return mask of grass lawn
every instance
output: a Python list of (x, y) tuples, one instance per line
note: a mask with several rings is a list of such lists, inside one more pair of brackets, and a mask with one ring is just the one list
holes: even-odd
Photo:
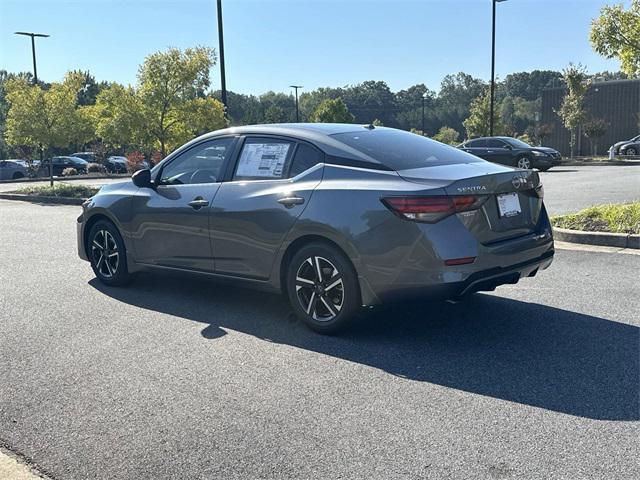
[(98, 192), (99, 188), (83, 185), (77, 185), (65, 183), (54, 183), (53, 187), (48, 185), (44, 186), (40, 185), (28, 186), (20, 189), (12, 193), (16, 193), (34, 195), (54, 197), (81, 198), (88, 198), (94, 195)]
[(557, 227), (576, 230), (636, 234), (640, 234), (640, 201), (627, 204), (617, 205), (613, 204), (590, 207), (577, 213), (552, 217), (552, 224)]

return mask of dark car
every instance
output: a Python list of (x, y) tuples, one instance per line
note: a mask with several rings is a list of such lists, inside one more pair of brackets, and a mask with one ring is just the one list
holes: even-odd
[(137, 270), (188, 272), (287, 295), (294, 311), (309, 327), (326, 334), (343, 326), (360, 307), (413, 298), (461, 298), (472, 291), (489, 290), (533, 276), (550, 265), (554, 254), (552, 230), (543, 202), (543, 191), (538, 172), (499, 166), (419, 135), (390, 128), (341, 124), (284, 124), (230, 128), (206, 134), (177, 149), (151, 170), (139, 170), (129, 181), (107, 185), (85, 203), (77, 224), (79, 257), (90, 262), (97, 279), (108, 285), (125, 285)]
[(499, 137), (485, 137), (469, 140), (458, 146), (462, 150), (477, 156), (491, 162), (526, 169), (538, 168), (538, 170), (545, 171), (561, 163), (561, 156), (559, 152), (553, 149), (546, 147), (534, 147), (520, 140), (514, 138), (501, 136)]
[(95, 153), (93, 152), (77, 152), (70, 155), (73, 157), (80, 158), (84, 160), (89, 163), (96, 163), (97, 161), (97, 157)]
[(104, 165), (107, 171), (111, 173), (127, 173), (127, 158), (123, 156), (109, 156), (106, 160)]
[(49, 163), (51, 163), (53, 170), (53, 176), (61, 176), (63, 171), (67, 168), (75, 168), (78, 174), (86, 174), (88, 162), (80, 158), (71, 156), (56, 156), (45, 163), (44, 167), (45, 174), (49, 174)]
[(640, 134), (632, 139), (620, 142), (618, 142), (611, 147), (615, 155), (640, 155)]

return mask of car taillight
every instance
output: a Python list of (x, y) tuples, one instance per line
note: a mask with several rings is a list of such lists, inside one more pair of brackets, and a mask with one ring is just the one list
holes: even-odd
[(485, 202), (488, 197), (487, 195), (462, 195), (460, 196), (410, 196), (386, 197), (381, 199), (382, 203), (393, 212), (406, 219), (430, 223), (434, 223), (446, 217), (455, 213), (477, 209)]

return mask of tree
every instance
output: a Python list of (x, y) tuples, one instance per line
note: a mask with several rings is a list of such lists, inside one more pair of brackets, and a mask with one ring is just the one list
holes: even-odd
[(562, 85), (562, 72), (546, 70), (543, 71), (537, 70), (530, 72), (519, 72), (510, 74), (505, 77), (502, 87), (506, 96), (523, 98), (528, 101), (535, 101), (542, 97), (542, 91), (548, 88)]
[(285, 113), (283, 109), (277, 105), (272, 105), (265, 111), (264, 118), (264, 123), (281, 123), (286, 121)]
[[(144, 124), (153, 138), (153, 147), (161, 152), (163, 157), (171, 150), (191, 139), (198, 132), (217, 129), (224, 126), (223, 107), (220, 102), (212, 98), (205, 98), (204, 92), (209, 86), (209, 71), (215, 63), (214, 50), (204, 47), (182, 49), (172, 48), (164, 52), (157, 52), (147, 57), (139, 69), (137, 94), (141, 103), (141, 112)], [(218, 111), (204, 117), (194, 116), (194, 112), (207, 112), (209, 108)]]
[(25, 146), (36, 147), (41, 146), (46, 150), (55, 147), (63, 148), (73, 144), (82, 144), (87, 141), (91, 131), (86, 112), (78, 108), (78, 93), (82, 87), (84, 80), (82, 76), (71, 72), (66, 75), (63, 83), (52, 83), (46, 91), (41, 85), (31, 85), (23, 78), (17, 77), (7, 80), (4, 86), (9, 107), (7, 114), (5, 136), (7, 143), (12, 146)]
[[(469, 117), (463, 123), (467, 133), (467, 138), (481, 137), (490, 135), (490, 91), (487, 87), (485, 91), (471, 102)], [(496, 105), (494, 112), (494, 134), (502, 133), (503, 128), (501, 118), (501, 110), (500, 105)]]
[(590, 33), (590, 42), (596, 52), (608, 58), (619, 58), (622, 71), (632, 77), (640, 77), (640, 0), (631, 0), (630, 8), (626, 11), (623, 4), (603, 7), (598, 18), (592, 21)]
[(322, 102), (316, 109), (311, 116), (310, 121), (318, 123), (352, 123), (355, 117), (349, 111), (345, 103), (340, 99), (329, 100), (331, 99)]
[(556, 113), (561, 117), (564, 125), (571, 133), (570, 143), (571, 149), (571, 158), (573, 158), (575, 145), (577, 138), (577, 129), (585, 119), (586, 113), (584, 107), (584, 97), (589, 85), (587, 78), (585, 67), (579, 64), (577, 65), (570, 64), (567, 68), (563, 70), (563, 76), (568, 89), (560, 108)]
[(598, 140), (604, 136), (608, 128), (608, 124), (605, 120), (597, 118), (593, 118), (584, 124), (584, 133), (589, 139), (591, 143), (592, 151), (592, 155), (597, 155)]
[(460, 71), (458, 74), (445, 76), (441, 84), (441, 88), (437, 98), (436, 116), (440, 124), (437, 128), (443, 125), (447, 125), (461, 132), (464, 128), (463, 122), (469, 115), (472, 102), (486, 90), (486, 84), (482, 81)]
[(146, 131), (143, 116), (142, 101), (132, 86), (126, 87), (114, 83), (100, 92), (97, 96), (95, 106), (88, 106), (96, 134), (108, 147), (123, 151), (129, 147), (149, 144), (153, 141)]
[(433, 139), (446, 144), (453, 145), (458, 144), (459, 132), (452, 128), (444, 126), (439, 131), (433, 138)]

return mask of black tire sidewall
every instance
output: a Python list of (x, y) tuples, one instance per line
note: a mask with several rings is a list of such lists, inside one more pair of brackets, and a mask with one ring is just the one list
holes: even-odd
[[(87, 243), (87, 255), (89, 258), (91, 266), (98, 280), (107, 285), (113, 286), (126, 285), (130, 280), (130, 274), (128, 273), (126, 251), (124, 242), (117, 228), (113, 223), (104, 220), (100, 220), (93, 225), (90, 230)], [(112, 235), (117, 245), (120, 256), (117, 271), (112, 277), (108, 278), (102, 275), (96, 267), (93, 256), (91, 245), (95, 235), (99, 230), (106, 230)]]
[[(305, 324), (318, 333), (327, 334), (332, 334), (341, 330), (347, 325), (359, 308), (360, 304), (360, 292), (356, 273), (351, 263), (345, 255), (334, 247), (323, 243), (313, 243), (305, 246), (295, 253), (288, 265), (288, 269), (286, 273), (286, 292), (293, 311)], [(314, 319), (304, 311), (297, 297), (295, 280), (298, 269), (306, 259), (315, 256), (321, 256), (333, 263), (342, 275), (345, 296), (343, 306), (338, 315), (330, 321), (320, 322)]]

